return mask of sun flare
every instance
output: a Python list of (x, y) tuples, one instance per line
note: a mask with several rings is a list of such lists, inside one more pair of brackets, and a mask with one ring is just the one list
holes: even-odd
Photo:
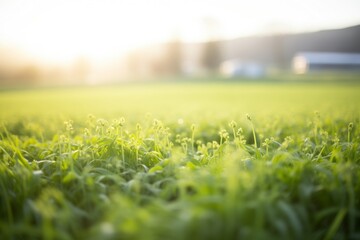
[(97, 60), (124, 53), (134, 48), (164, 40), (167, 36), (166, 28), (169, 28), (155, 12), (155, 17), (150, 17), (148, 12), (143, 8), (139, 8), (135, 5), (118, 3), (111, 8), (94, 3), (86, 6), (76, 1), (75, 4), (66, 2), (55, 7), (50, 5), (43, 8), (38, 8), (31, 6), (26, 9), (22, 9), (23, 12), (18, 13), (21, 17), (12, 16), (11, 21), (12, 28), (9, 35), (13, 44), (29, 53), (40, 60), (62, 62), (67, 62), (79, 57), (85, 57)]
[[(100, 60), (117, 56), (138, 47), (166, 41), (175, 37), (185, 41), (205, 41), (212, 35), (216, 38), (232, 38), (263, 33), (312, 31), (318, 29), (341, 27), (358, 23), (360, 18), (356, 10), (360, 8), (360, 3), (353, 0), (344, 0), (341, 6), (336, 0), (328, 0), (326, 4), (312, 3), (308, 0), (298, 1), (286, 1), (281, 0), (265, 1), (258, 0), (250, 1), (236, 1), (232, 0), (216, 1), (198, 0), (200, 1), (156, 0), (149, 1), (141, 0), (125, 0), (121, 1), (111, 0), (98, 1), (94, 0), (54, 1), (38, 0), (27, 1), (23, 0), (2, 0), (0, 4), (0, 44), (7, 44), (28, 53), (34, 58), (42, 61), (67, 63), (79, 57), (84, 57), (94, 60)], [(209, 35), (209, 27), (206, 22), (210, 19), (214, 21), (215, 30)]]

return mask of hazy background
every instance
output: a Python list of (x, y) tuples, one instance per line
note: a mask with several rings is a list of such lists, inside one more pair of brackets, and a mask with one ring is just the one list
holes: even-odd
[(220, 1), (140, 0), (125, 0), (121, 1), (109, 0), (74, 0), (70, 1), (50, 0), (0, 0), (0, 86), (27, 85), (69, 85), (111, 83), (167, 77), (203, 77), (226, 74), (240, 61), (245, 68), (244, 76), (254, 78), (267, 76), (279, 71), (291, 71), (292, 58), (299, 52), (327, 52), (360, 53), (360, 0), (324, 0), (314, 1), (306, 0), (240, 1), (224, 0)]

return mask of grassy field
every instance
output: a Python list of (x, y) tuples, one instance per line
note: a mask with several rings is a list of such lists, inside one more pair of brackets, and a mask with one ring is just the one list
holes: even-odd
[(115, 86), (2, 90), (0, 96), (0, 239), (360, 239), (360, 94), (360, 84), (355, 82), (302, 83), (292, 82), (236, 82), (186, 83), (173, 82), (169, 83), (153, 83), (124, 84)]

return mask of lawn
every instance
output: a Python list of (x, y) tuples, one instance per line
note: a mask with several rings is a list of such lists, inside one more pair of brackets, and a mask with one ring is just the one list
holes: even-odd
[(1, 90), (0, 98), (0, 239), (360, 239), (360, 127), (360, 84), (356, 82), (208, 82), (187, 82), (132, 83), (97, 87), (42, 88)]

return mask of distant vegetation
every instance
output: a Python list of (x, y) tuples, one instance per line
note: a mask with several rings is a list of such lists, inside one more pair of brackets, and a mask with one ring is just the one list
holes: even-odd
[(65, 63), (50, 63), (33, 59), (22, 52), (0, 46), (0, 86), (69, 85), (77, 85), (129, 81), (133, 79), (145, 79), (174, 76), (199, 77), (204, 76), (208, 77), (217, 73), (222, 62), (229, 60), (238, 60), (244, 63), (250, 63), (263, 67), (266, 76), (272, 77), (273, 71), (290, 72), (293, 57), (299, 52), (333, 52), (360, 53), (360, 45), (358, 40), (360, 36), (360, 26), (354, 26), (348, 28), (296, 34), (277, 34), (262, 36), (245, 37), (228, 40), (219, 40), (211, 39), (207, 42), (199, 43), (185, 43), (175, 38), (166, 43), (152, 45), (129, 51), (124, 55), (116, 53), (104, 61), (80, 56)]

